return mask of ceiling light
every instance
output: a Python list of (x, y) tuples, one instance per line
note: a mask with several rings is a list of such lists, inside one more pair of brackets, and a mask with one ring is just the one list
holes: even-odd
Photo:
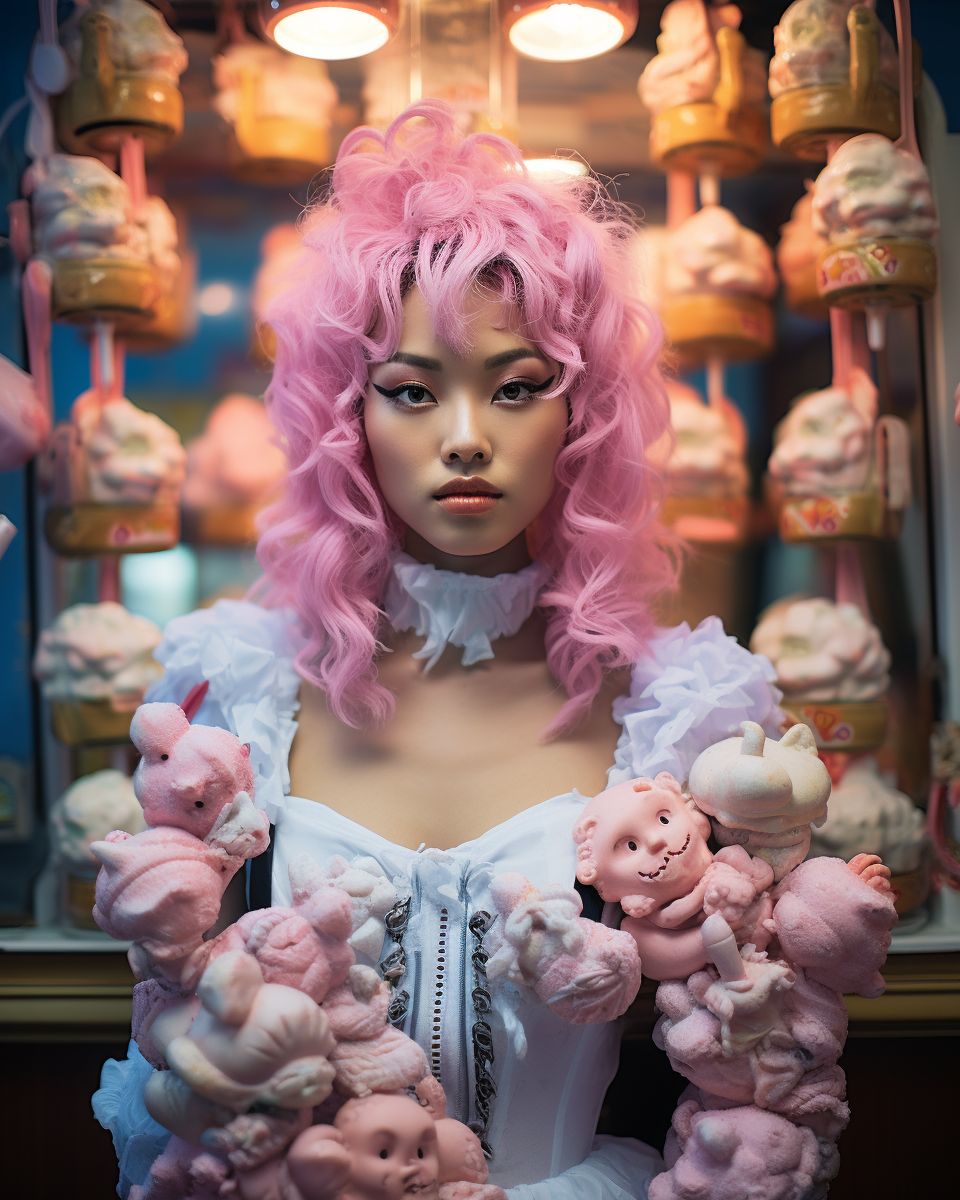
[(549, 0), (500, 0), (501, 21), (515, 50), (528, 57), (546, 61), (560, 62), (581, 60), (602, 54), (622, 44), (635, 30), (638, 18), (638, 0), (586, 0), (580, 3), (554, 3)]
[(258, 0), (258, 10), (262, 29), (281, 48), (304, 57), (328, 60), (342, 60), (366, 55), (383, 46), (396, 31), (398, 24), (399, 0)]
[(524, 164), (529, 172), (535, 175), (560, 175), (572, 177), (583, 177), (589, 174), (589, 168), (586, 163), (578, 159), (553, 156), (552, 157), (530, 158), (524, 158)]

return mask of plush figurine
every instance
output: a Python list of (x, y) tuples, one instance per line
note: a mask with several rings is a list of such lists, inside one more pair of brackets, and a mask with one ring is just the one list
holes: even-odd
[(329, 1057), (336, 1071), (334, 1087), (340, 1094), (350, 1097), (364, 1097), (374, 1091), (392, 1091), (418, 1083), (430, 1072), (425, 1053), (416, 1042), (388, 1023), (387, 1015), (390, 1002), (390, 988), (372, 968), (357, 965), (351, 968), (345, 982), (327, 996), (323, 1007), (338, 1043)]
[(674, 776), (662, 771), (654, 780), (643, 778), (618, 785), (599, 794), (585, 808), (573, 831), (578, 848), (577, 877), (581, 883), (594, 885), (605, 902), (618, 901), (627, 915), (620, 927), (636, 940), (643, 974), (656, 980), (685, 978), (711, 960), (699, 930), (705, 917), (719, 912), (736, 933), (736, 940), (763, 949), (771, 938), (766, 923), (773, 906), (765, 892), (774, 875), (765, 862), (752, 858), (739, 846), (724, 847), (715, 857), (706, 845), (710, 832), (709, 820), (681, 790)]
[(832, 1142), (819, 1140), (810, 1129), (797, 1126), (780, 1116), (754, 1107), (707, 1111), (704, 1100), (695, 1090), (689, 1088), (675, 1114), (665, 1150), (667, 1172), (658, 1176), (649, 1186), (649, 1200), (743, 1200), (798, 1200), (826, 1195), (825, 1190), (813, 1189), (837, 1174), (838, 1158)]
[[(151, 1031), (152, 1041), (163, 1054), (173, 1073), (197, 1094), (237, 1112), (245, 1112), (255, 1104), (296, 1110), (320, 1104), (332, 1090), (334, 1070), (327, 1058), (335, 1045), (328, 1019), (316, 1002), (296, 988), (266, 983), (254, 956), (231, 951), (215, 959), (202, 976), (196, 992), (202, 1008), (193, 1018), (187, 1032), (181, 1032), (184, 1012), (175, 1006), (166, 1010), (155, 1019)], [(192, 1015), (193, 1005), (186, 1001), (186, 1012)]]
[(722, 845), (739, 844), (772, 866), (773, 878), (779, 881), (803, 860), (810, 846), (810, 826), (824, 824), (832, 784), (828, 770), (819, 758), (814, 733), (804, 724), (793, 725), (779, 741), (765, 737), (762, 727), (747, 720), (741, 724), (742, 737), (729, 738), (712, 745), (698, 756), (690, 770), (689, 789), (698, 808), (713, 818), (713, 831)]
[(150, 827), (169, 826), (183, 829), (201, 839), (208, 838), (226, 806), (242, 791), (252, 796), (254, 791), (254, 773), (249, 760), (249, 748), (227, 731), (212, 726), (192, 725), (180, 705), (169, 703), (151, 703), (138, 707), (131, 723), (130, 737), (142, 757), (134, 776), (134, 788)]
[(487, 964), (487, 978), (492, 982), (503, 978), (551, 1007), (560, 1016), (574, 1024), (598, 1023), (621, 1016), (636, 996), (640, 981), (640, 964), (634, 939), (628, 934), (580, 917), (582, 902), (576, 891), (558, 886), (537, 890), (521, 875), (505, 874), (495, 877), (490, 890), (502, 919), (492, 928), (490, 941), (495, 950)]
[(657, 1005), (662, 1014), (654, 1033), (654, 1042), (667, 1053), (674, 1068), (699, 1088), (734, 1105), (755, 1104), (812, 1127), (819, 1136), (836, 1138), (846, 1125), (850, 1114), (845, 1101), (845, 1080), (837, 1061), (842, 1051), (847, 1027), (847, 1012), (841, 996), (806, 977), (803, 971), (758, 953), (743, 954), (747, 986), (742, 991), (722, 982), (711, 966), (685, 980), (664, 981), (657, 990)]
[[(281, 1164), (269, 1163), (256, 1173), (239, 1173), (240, 1194), (247, 1200), (378, 1200), (400, 1200), (413, 1192), (425, 1200), (505, 1200), (503, 1190), (486, 1184), (486, 1166), (478, 1139), (461, 1123), (435, 1117), (435, 1104), (423, 1105), (407, 1095), (381, 1093), (348, 1102), (338, 1112), (332, 1125), (315, 1125), (297, 1136)], [(458, 1125), (456, 1134), (445, 1128)]]

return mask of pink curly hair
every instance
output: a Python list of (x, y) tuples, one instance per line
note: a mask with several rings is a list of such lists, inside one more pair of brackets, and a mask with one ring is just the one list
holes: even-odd
[(627, 665), (642, 653), (651, 628), (645, 599), (672, 579), (671, 561), (655, 535), (658, 477), (645, 460), (646, 449), (669, 427), (668, 404), (655, 364), (661, 340), (659, 322), (637, 296), (638, 273), (627, 246), (632, 227), (620, 216), (596, 180), (542, 181), (526, 174), (518, 148), (493, 134), (462, 137), (446, 104), (426, 100), (405, 110), (383, 134), (363, 127), (345, 138), (333, 172), (331, 194), (303, 217), (304, 254), (286, 287), (264, 314), (277, 336), (276, 366), (266, 400), (291, 462), (286, 494), (266, 515), (259, 547), (268, 603), (293, 605), (311, 635), (296, 667), (326, 693), (332, 713), (352, 727), (392, 716), (395, 697), (377, 679), (379, 602), (404, 529), (379, 492), (364, 436), (361, 402), (370, 363), (387, 360), (400, 344), (403, 296), (415, 285), (431, 308), (439, 333), (454, 345), (466, 343), (463, 300), (478, 281), (518, 306), (522, 333), (562, 365), (556, 391), (569, 397), (570, 431), (556, 463), (554, 494), (528, 535), (532, 552), (555, 572), (538, 603), (547, 613), (546, 662), (569, 696), (545, 737), (567, 731), (587, 712), (607, 670)]

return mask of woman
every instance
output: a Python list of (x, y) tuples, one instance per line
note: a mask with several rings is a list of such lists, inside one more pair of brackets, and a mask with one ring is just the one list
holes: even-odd
[[(517, 149), (496, 137), (460, 138), (448, 108), (429, 101), (411, 108), (382, 135), (359, 129), (346, 139), (334, 171), (331, 197), (304, 218), (304, 258), (269, 320), (277, 333), (277, 362), (267, 401), (292, 465), (286, 495), (270, 514), (259, 547), (270, 609), (230, 602), (170, 623), (160, 653), (167, 673), (150, 698), (179, 700), (204, 677), (211, 685), (197, 720), (227, 727), (251, 744), (258, 800), (275, 822), (270, 888), (252, 896), (255, 904), (290, 902), (287, 864), (300, 853), (372, 857), (410, 900), (394, 912), (384, 950), (396, 981), (393, 1015), (423, 1045), (448, 1097), (450, 1115), (473, 1123), (490, 1150), (492, 1179), (519, 1200), (641, 1196), (659, 1164), (657, 1154), (633, 1140), (594, 1139), (598, 1110), (618, 1059), (617, 1025), (574, 1027), (485, 980), (472, 955), (487, 933), (491, 877), (515, 870), (539, 886), (574, 882), (573, 825), (585, 801), (610, 782), (670, 769), (682, 780), (698, 751), (751, 717), (773, 732), (779, 720), (770, 667), (725, 638), (718, 621), (654, 636), (644, 599), (671, 574), (653, 527), (655, 485), (644, 451), (667, 428), (667, 406), (656, 368), (658, 323), (637, 298), (624, 224), (593, 181), (539, 182), (526, 176)], [(128, 1179), (141, 1169), (159, 1129), (140, 1121), (121, 1167)], [(143, 1086), (128, 1065), (128, 1095)]]

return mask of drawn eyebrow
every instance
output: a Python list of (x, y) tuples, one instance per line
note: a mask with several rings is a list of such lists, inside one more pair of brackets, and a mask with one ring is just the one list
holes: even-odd
[(423, 356), (401, 352), (397, 352), (385, 361), (389, 363), (400, 363), (439, 373), (443, 368), (440, 360)]
[(485, 359), (484, 369), (490, 370), (526, 359), (536, 359), (543, 362), (547, 361), (546, 357), (535, 347), (519, 347)]

